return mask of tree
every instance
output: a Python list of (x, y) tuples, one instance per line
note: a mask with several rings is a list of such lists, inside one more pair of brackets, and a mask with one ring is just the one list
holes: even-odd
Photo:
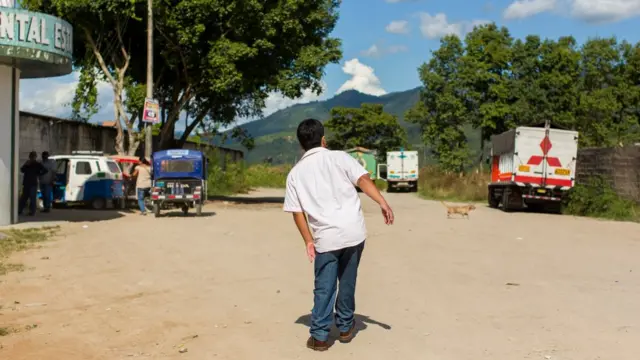
[[(180, 147), (196, 128), (209, 135), (219, 127), (231, 125), (239, 117), (256, 117), (261, 115), (267, 95), (277, 91), (290, 98), (300, 97), (304, 88), (320, 92), (322, 75), (327, 64), (338, 62), (341, 57), (340, 40), (329, 37), (338, 19), (339, 0), (166, 0), (154, 2), (155, 37), (154, 42), (154, 96), (161, 104), (162, 124), (160, 132), (160, 147)], [(72, 22), (77, 30), (74, 47), (77, 68), (82, 69), (98, 68), (98, 72), (87, 70), (81, 73), (89, 80), (82, 83), (78, 92), (81, 102), (75, 108), (90, 116), (96, 107), (91, 93), (101, 76), (112, 84), (114, 90), (116, 118), (122, 118), (129, 135), (130, 144), (137, 144), (135, 135), (137, 112), (128, 117), (124, 97), (125, 88), (134, 89), (146, 82), (146, 43), (145, 23), (140, 20), (146, 12), (146, 0), (24, 0), (28, 8), (57, 15)], [(191, 120), (179, 140), (175, 139), (176, 124), (188, 110)], [(119, 135), (116, 147), (121, 149), (123, 141)], [(236, 136), (247, 137), (242, 131), (235, 131)]]
[(441, 39), (440, 48), (432, 53), (432, 57), (430, 61), (419, 68), (419, 75), (424, 87), (421, 93), (419, 102), (408, 111), (405, 117), (408, 121), (419, 125), (421, 130), (423, 139), (437, 159), (440, 166), (446, 171), (458, 172), (463, 171), (469, 161), (469, 150), (463, 127), (467, 124), (469, 114), (465, 106), (463, 99), (465, 95), (459, 77), (460, 61), (465, 49), (460, 39), (454, 34)]
[(513, 55), (512, 47), (513, 41), (507, 28), (503, 27), (499, 28), (494, 24), (489, 24), (476, 27), (466, 35), (465, 42), (466, 50), (460, 60), (459, 76), (460, 82), (460, 88), (464, 90), (462, 97), (469, 112), (471, 122), (473, 126), (481, 131), (481, 148), (484, 148), (485, 141), (490, 140), (491, 136), (505, 131), (515, 126), (515, 119), (512, 110), (511, 104), (514, 100), (511, 96), (510, 89), (511, 63)]
[[(181, 146), (195, 128), (201, 127), (204, 133), (214, 133), (218, 127), (231, 125), (239, 117), (260, 117), (266, 96), (272, 92), (279, 92), (290, 98), (300, 97), (304, 89), (310, 88), (317, 92), (321, 91), (320, 81), (326, 64), (338, 62), (341, 57), (340, 40), (330, 37), (338, 17), (339, 0), (248, 0), (244, 1), (224, 0), (168, 0), (159, 3), (154, 12), (157, 32), (155, 48), (160, 50), (155, 63), (156, 75), (156, 95), (165, 109), (161, 134), (161, 147)], [(180, 139), (174, 141), (176, 123), (188, 106), (191, 119)], [(145, 67), (137, 62), (134, 66), (135, 79), (141, 79), (145, 72)], [(247, 137), (245, 133), (238, 131), (235, 135)]]
[[(73, 111), (72, 117), (78, 120), (88, 121), (97, 111), (100, 104), (97, 104), (97, 82), (106, 81), (111, 85), (113, 92), (114, 119), (117, 132), (115, 149), (118, 154), (134, 155), (137, 150), (140, 140), (135, 128), (135, 124), (138, 113), (134, 113), (130, 116), (126, 106), (125, 89), (133, 87), (135, 82), (128, 75), (132, 60), (131, 52), (134, 41), (131, 36), (138, 32), (145, 32), (136, 26), (140, 25), (141, 1), (133, 0), (22, 0), (21, 5), (30, 10), (53, 14), (67, 20), (75, 26), (74, 37), (74, 66), (81, 72), (72, 107)], [(125, 130), (128, 137), (128, 147), (125, 149)], [(145, 61), (144, 57), (139, 57), (139, 61)]]
[(332, 133), (329, 137), (328, 146), (334, 149), (347, 149), (359, 146), (377, 151), (378, 158), (381, 160), (385, 158), (387, 152), (407, 145), (406, 138), (406, 133), (404, 129), (400, 124), (396, 116), (384, 112), (382, 104), (362, 104), (360, 108), (352, 108), (336, 107), (331, 110), (331, 117), (326, 123), (326, 127)]

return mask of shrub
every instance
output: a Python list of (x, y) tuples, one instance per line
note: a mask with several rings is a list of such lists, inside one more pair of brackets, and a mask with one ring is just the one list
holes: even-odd
[(260, 187), (269, 188), (284, 188), (286, 185), (286, 178), (292, 166), (271, 166), (263, 164), (250, 166), (246, 170), (246, 181), (249, 187), (254, 188)]
[(637, 206), (634, 202), (624, 199), (618, 195), (607, 181), (601, 177), (597, 176), (591, 178), (584, 184), (579, 184), (570, 190), (564, 208), (564, 213), (572, 215), (602, 218), (617, 220), (638, 220), (638, 210)]
[(432, 199), (445, 200), (475, 202), (486, 201), (487, 197), (487, 185), (490, 179), (490, 173), (479, 171), (465, 174), (463, 173), (457, 173), (445, 172), (436, 166), (429, 166), (421, 169), (419, 178), (418, 191), (421, 196)]

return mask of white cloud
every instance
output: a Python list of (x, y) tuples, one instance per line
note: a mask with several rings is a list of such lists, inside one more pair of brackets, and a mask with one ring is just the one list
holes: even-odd
[(387, 93), (381, 86), (380, 80), (375, 74), (373, 68), (360, 62), (357, 58), (355, 58), (345, 62), (342, 68), (344, 73), (351, 76), (351, 79), (347, 80), (338, 90), (336, 94), (349, 90), (356, 90), (362, 93), (377, 96), (383, 95)]
[(603, 23), (614, 22), (634, 17), (640, 15), (640, 0), (571, 0), (571, 15), (590, 23)]
[[(19, 102), (20, 110), (57, 117), (65, 118), (70, 116), (72, 111), (71, 106), (79, 78), (79, 72), (73, 72), (72, 74), (58, 78), (38, 79), (21, 80), (20, 85), (20, 98)], [(107, 83), (101, 81), (98, 85), (98, 102), (101, 107), (100, 113), (96, 115), (96, 120), (105, 120), (104, 115), (107, 119), (113, 117), (111, 105), (113, 101), (111, 86)]]
[(433, 15), (423, 12), (419, 13), (420, 21), (420, 29), (423, 35), (424, 36), (430, 39), (436, 39), (448, 35), (453, 35), (462, 36), (473, 29), (476, 26), (485, 24), (490, 22), (486, 20), (460, 21), (461, 22), (450, 23), (444, 13), (440, 13)]
[(386, 31), (393, 34), (407, 34), (410, 32), (409, 25), (408, 21), (404, 20), (396, 20), (398, 21), (393, 21), (388, 24), (385, 28)]
[(386, 46), (375, 44), (360, 53), (366, 57), (371, 57), (378, 58), (384, 55), (389, 54), (393, 54), (408, 51), (408, 47), (404, 45), (396, 45)]
[(512, 3), (504, 10), (503, 15), (504, 19), (520, 19), (530, 17), (535, 15), (541, 13), (553, 10), (556, 6), (556, 0), (517, 0)]
[(526, 18), (544, 12), (556, 10), (589, 23), (607, 23), (614, 22), (638, 16), (640, 16), (640, 0), (516, 0), (509, 5), (505, 10), (503, 14), (505, 19)]
[(265, 107), (263, 110), (263, 116), (267, 116), (275, 112), (289, 107), (296, 104), (303, 104), (324, 99), (324, 95), (327, 85), (323, 82), (321, 84), (322, 88), (322, 92), (319, 94), (314, 93), (311, 89), (304, 89), (302, 92), (302, 96), (294, 99), (286, 97), (280, 93), (274, 92), (269, 95), (265, 101)]

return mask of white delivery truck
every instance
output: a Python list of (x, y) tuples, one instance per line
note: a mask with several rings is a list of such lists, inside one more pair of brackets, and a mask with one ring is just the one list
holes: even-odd
[(491, 181), (488, 187), (488, 205), (497, 209), (500, 205), (504, 211), (534, 207), (538, 206), (558, 211), (568, 190), (574, 187), (578, 144), (578, 132), (566, 130), (554, 129), (548, 123), (543, 127), (519, 127), (492, 137), (492, 154)]
[(382, 164), (378, 165), (378, 173), (381, 178), (387, 181), (387, 191), (392, 192), (401, 189), (407, 189), (413, 192), (417, 192), (418, 186), (419, 168), (418, 155), (418, 151), (406, 151), (403, 148), (399, 151), (390, 151), (386, 153), (386, 164)]

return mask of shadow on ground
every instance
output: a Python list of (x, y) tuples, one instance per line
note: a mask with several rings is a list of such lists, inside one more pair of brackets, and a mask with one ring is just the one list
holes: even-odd
[(19, 217), (19, 224), (31, 223), (54, 222), (91, 222), (113, 220), (125, 216), (126, 210), (93, 210), (80, 208), (60, 209), (53, 208), (49, 213), (37, 212), (32, 216), (23, 215)]
[[(212, 217), (217, 214), (214, 212), (208, 212), (202, 211), (201, 215), (197, 215), (194, 211), (184, 214), (180, 209), (176, 210), (172, 209), (173, 210), (165, 210), (161, 211), (159, 217), (161, 218), (165, 217), (170, 218), (187, 218), (208, 217)], [(146, 216), (155, 216), (150, 213)]]
[[(378, 326), (385, 330), (391, 330), (391, 326), (385, 323), (380, 322), (370, 318), (371, 317), (359, 314), (355, 314), (355, 319), (356, 324), (355, 331), (355, 336), (357, 336), (359, 332), (363, 331), (367, 329), (369, 325), (373, 325)], [(300, 317), (295, 321), (295, 324), (300, 324), (305, 326), (310, 327), (311, 323), (311, 314), (307, 314)], [(339, 331), (333, 326), (329, 336), (330, 338), (329, 345), (333, 344), (339, 335)]]
[(226, 202), (234, 204), (284, 204), (284, 197), (262, 197), (240, 196), (209, 196), (208, 199), (209, 201), (220, 202)]

